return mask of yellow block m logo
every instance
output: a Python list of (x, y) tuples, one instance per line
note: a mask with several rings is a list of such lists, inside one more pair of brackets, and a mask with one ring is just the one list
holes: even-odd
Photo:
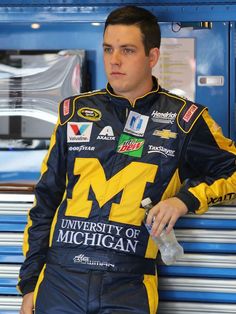
[(91, 186), (97, 201), (100, 207), (113, 198), (117, 194), (122, 191), (122, 196), (119, 204), (112, 203), (109, 220), (124, 223), (135, 225), (141, 225), (141, 221), (143, 217), (143, 211), (140, 207), (141, 202), (147, 182), (154, 182), (158, 167), (155, 165), (138, 162), (133, 162), (131, 163), (108, 180), (107, 180), (103, 168), (98, 159), (94, 158), (77, 158), (75, 162), (74, 175), (80, 176), (78, 181), (75, 185), (72, 193), (72, 199), (68, 199), (68, 204), (66, 212), (66, 216), (74, 216), (87, 218), (90, 214), (93, 202), (88, 200), (89, 191)]

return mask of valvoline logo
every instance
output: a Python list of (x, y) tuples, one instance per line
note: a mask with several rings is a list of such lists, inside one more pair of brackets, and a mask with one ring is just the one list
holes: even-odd
[(84, 123), (78, 122), (68, 122), (67, 127), (67, 141), (68, 143), (75, 142), (89, 142), (90, 140), (90, 139), (92, 128), (93, 123), (91, 122)]
[(79, 127), (77, 122), (77, 124), (75, 123), (76, 124), (71, 123), (71, 126), (70, 124), (72, 131), (73, 129), (74, 135), (81, 135), (85, 132), (88, 127), (88, 124), (83, 124)]

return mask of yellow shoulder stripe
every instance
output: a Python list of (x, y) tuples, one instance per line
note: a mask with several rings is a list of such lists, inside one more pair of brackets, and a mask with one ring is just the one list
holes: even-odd
[(236, 148), (232, 140), (228, 138), (224, 137), (221, 127), (215, 122), (207, 112), (204, 112), (203, 117), (203, 118), (211, 131), (212, 135), (213, 135), (216, 142), (219, 147), (220, 148), (229, 152), (236, 155)]

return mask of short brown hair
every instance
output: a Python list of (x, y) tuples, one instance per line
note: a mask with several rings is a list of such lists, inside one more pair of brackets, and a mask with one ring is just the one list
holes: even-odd
[(150, 49), (155, 47), (160, 48), (161, 36), (160, 26), (159, 25), (156, 17), (149, 11), (143, 8), (135, 6), (126, 6), (117, 9), (111, 12), (108, 16), (105, 23), (104, 33), (108, 25), (116, 25), (120, 24), (127, 25), (138, 25), (142, 34), (144, 47), (146, 55), (149, 55)]

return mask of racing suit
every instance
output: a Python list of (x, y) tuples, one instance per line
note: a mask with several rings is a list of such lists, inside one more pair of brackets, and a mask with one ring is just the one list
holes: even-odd
[(206, 108), (164, 91), (154, 79), (154, 87), (151, 91), (131, 104), (128, 99), (115, 95), (109, 83), (105, 89), (67, 98), (59, 105), (59, 119), (52, 136), (49, 150), (43, 162), (41, 177), (35, 189), (35, 203), (29, 214), (24, 236), (23, 252), (26, 258), (21, 268), (18, 287), (23, 294), (34, 291), (36, 307), (36, 313), (54, 314), (59, 313), (156, 313), (158, 303), (155, 261), (158, 249), (143, 224), (145, 212), (140, 204), (143, 198), (150, 197), (154, 204), (173, 196), (180, 198), (187, 206), (190, 211), (200, 215), (207, 210), (209, 205), (236, 198), (236, 148), (234, 142), (224, 137), (219, 127), (210, 117)]

